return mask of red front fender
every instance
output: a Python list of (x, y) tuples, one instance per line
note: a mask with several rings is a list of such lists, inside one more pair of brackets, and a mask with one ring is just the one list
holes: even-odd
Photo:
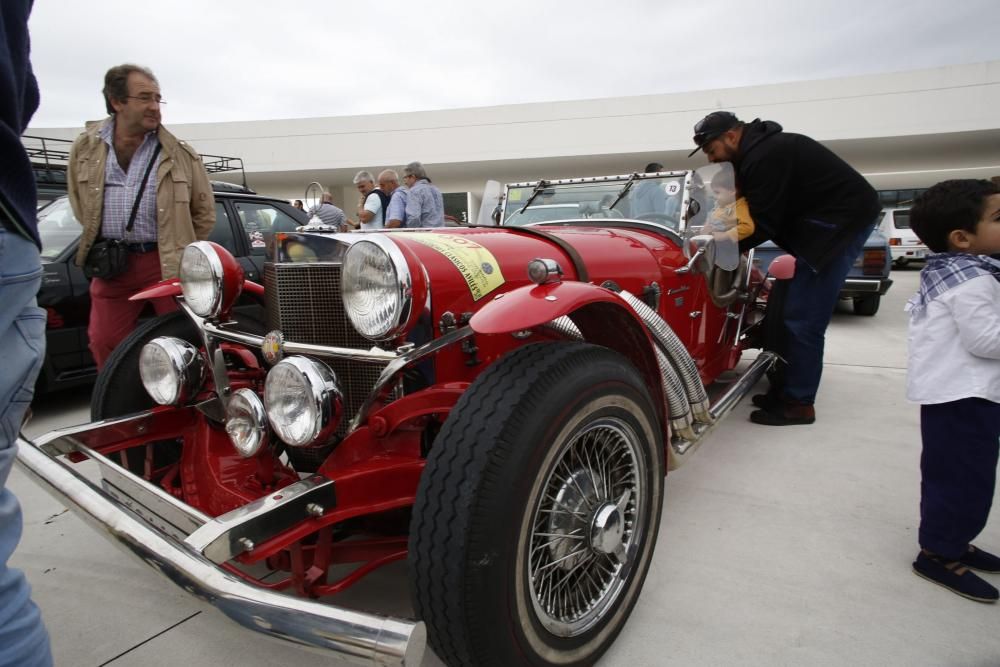
[[(136, 301), (164, 297), (180, 296), (182, 292), (179, 280), (178, 278), (171, 278), (160, 282), (131, 296), (129, 300)], [(243, 291), (260, 296), (264, 296), (264, 286), (249, 280), (244, 280), (243, 287)]]
[(621, 299), (612, 291), (589, 283), (570, 281), (566, 282), (525, 286), (499, 295), (473, 315), (469, 324), (475, 332), (482, 334), (498, 334), (535, 327), (572, 312), (590, 303), (607, 302), (622, 305)]

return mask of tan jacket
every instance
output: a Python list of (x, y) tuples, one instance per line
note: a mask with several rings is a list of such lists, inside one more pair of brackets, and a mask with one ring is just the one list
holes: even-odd
[[(207, 174), (199, 154), (188, 144), (178, 140), (161, 125), (157, 136), (162, 147), (156, 174), (157, 235), (162, 277), (166, 279), (177, 276), (182, 251), (190, 242), (207, 239), (215, 223), (214, 198)], [(101, 230), (104, 195), (104, 177), (108, 146), (99, 135), (100, 128), (110, 121), (110, 117), (100, 121), (87, 122), (85, 131), (75, 140), (70, 153), (67, 177), (68, 193), (72, 208), (84, 230), (75, 260), (78, 266), (82, 266), (91, 247)]]

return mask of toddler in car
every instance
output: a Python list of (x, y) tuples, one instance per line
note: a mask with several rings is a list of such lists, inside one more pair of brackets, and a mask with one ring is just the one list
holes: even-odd
[(754, 223), (750, 214), (748, 203), (745, 197), (738, 197), (732, 170), (724, 169), (715, 174), (710, 183), (710, 187), (715, 199), (715, 206), (709, 215), (706, 225), (712, 232), (723, 233), (728, 233), (733, 241), (737, 242), (750, 236), (754, 230)]
[(919, 544), (921, 549), (913, 564), (914, 573), (974, 601), (996, 602), (999, 590), (970, 570), (1000, 574), (1000, 558), (970, 544), (986, 525), (994, 494), (1000, 438), (1000, 261), (990, 256), (1000, 253), (1000, 188), (988, 180), (947, 180), (932, 187), (917, 200), (911, 211), (911, 228), (932, 252), (921, 272), (919, 290), (907, 303), (909, 314), (907, 397), (919, 404), (922, 445)]

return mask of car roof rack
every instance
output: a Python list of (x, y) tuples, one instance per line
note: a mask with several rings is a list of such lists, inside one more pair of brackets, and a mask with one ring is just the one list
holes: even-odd
[[(58, 183), (65, 185), (65, 174), (68, 164), (72, 140), (32, 135), (22, 135), (21, 140), (35, 172), (36, 180), (40, 183)], [(200, 154), (208, 174), (239, 171), (241, 175), (243, 189), (253, 192), (248, 186), (242, 158), (204, 154)]]

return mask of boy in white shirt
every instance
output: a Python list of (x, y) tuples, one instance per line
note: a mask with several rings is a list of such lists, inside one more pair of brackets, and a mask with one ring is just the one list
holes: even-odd
[(933, 253), (921, 273), (919, 290), (906, 305), (910, 313), (907, 394), (910, 400), (921, 404), (921, 489), (919, 541), (921, 550), (913, 564), (914, 573), (967, 598), (982, 602), (996, 602), (999, 590), (969, 569), (1000, 574), (1000, 558), (970, 544), (984, 528), (993, 502), (1000, 442), (1000, 259), (1000, 187), (986, 180), (952, 180), (936, 184), (917, 200), (911, 211), (911, 228)]

